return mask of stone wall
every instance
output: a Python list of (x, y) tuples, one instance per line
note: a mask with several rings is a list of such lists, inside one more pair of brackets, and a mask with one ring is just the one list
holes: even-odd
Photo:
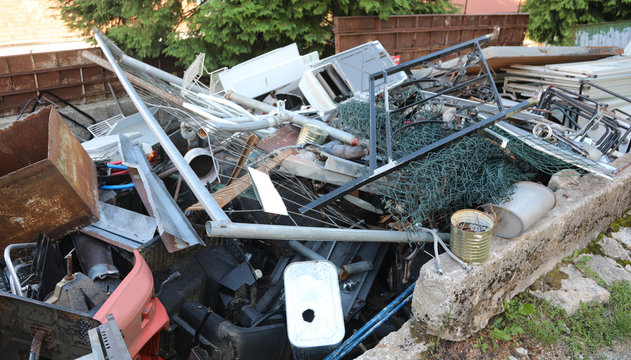
[[(468, 272), (445, 254), (441, 255), (442, 275), (436, 274), (434, 260), (430, 261), (423, 266), (415, 288), (412, 307), (415, 318), (410, 320), (415, 328), (430, 335), (440, 334), (441, 339), (456, 341), (464, 340), (487, 325), (490, 318), (503, 311), (503, 304), (535, 282), (539, 277), (553, 269), (563, 258), (571, 256), (575, 249), (583, 249), (592, 241), (613, 221), (631, 207), (631, 165), (631, 153), (613, 163), (620, 169), (613, 181), (587, 174), (576, 181), (567, 181), (556, 191), (557, 205), (521, 236), (515, 239), (505, 239), (494, 237), (489, 260), (483, 264), (475, 266)], [(409, 342), (411, 335), (409, 325), (391, 334), (378, 345), (364, 354), (361, 359), (379, 359), (393, 349), (387, 344)], [(406, 356), (417, 357), (425, 348), (412, 346)]]

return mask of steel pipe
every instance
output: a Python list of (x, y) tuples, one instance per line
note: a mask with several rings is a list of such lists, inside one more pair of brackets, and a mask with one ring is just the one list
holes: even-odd
[[(209, 237), (226, 238), (257, 239), (272, 240), (297, 240), (320, 241), (344, 241), (367, 242), (411, 243), (430, 242), (434, 241), (431, 233), (423, 232), (411, 232), (380, 230), (347, 229), (275, 225), (269, 225), (242, 223), (227, 223), (215, 221), (208, 221), (206, 224), (206, 231)], [(440, 238), (445, 241), (449, 240), (449, 233), (439, 233)]]
[[(355, 136), (339, 129), (330, 126), (320, 121), (314, 120), (290, 111), (286, 111), (282, 114), (278, 114), (278, 116), (285, 116), (287, 121), (302, 126), (306, 124), (312, 124), (327, 132), (331, 137), (350, 145), (358, 145), (359, 139)], [(258, 101), (242, 95), (237, 94), (229, 90), (225, 95), (226, 99), (231, 100), (243, 106), (251, 108), (268, 113), (270, 113), (276, 110), (275, 106)]]
[(95, 27), (93, 32), (105, 56), (110, 63), (114, 72), (118, 78), (134, 104), (152, 132), (157, 138), (167, 154), (172, 161), (187, 184), (212, 220), (227, 222), (231, 221), (214, 199), (174, 145), (143, 102), (140, 98), (116, 61), (107, 45), (110, 41)]

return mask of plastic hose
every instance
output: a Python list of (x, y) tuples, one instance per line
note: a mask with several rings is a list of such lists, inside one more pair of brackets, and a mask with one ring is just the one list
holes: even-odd
[(99, 189), (106, 190), (120, 190), (133, 188), (135, 187), (134, 183), (127, 183), (129, 184), (115, 185), (103, 185), (99, 187)]

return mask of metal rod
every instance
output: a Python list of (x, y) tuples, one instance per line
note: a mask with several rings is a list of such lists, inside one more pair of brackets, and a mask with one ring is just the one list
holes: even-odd
[(411, 68), (422, 65), (428, 62), (447, 55), (454, 53), (471, 46), (479, 42), (485, 42), (497, 37), (499, 31), (498, 27), (494, 32), (453, 46), (416, 59), (411, 60), (399, 65), (389, 68), (382, 72), (378, 72), (370, 75), (370, 79), (379, 79), (385, 74), (391, 75), (401, 71), (404, 71)]
[(134, 104), (153, 133), (158, 139), (167, 154), (177, 168), (184, 179), (212, 220), (219, 221), (230, 222), (229, 218), (223, 211), (174, 145), (135, 91), (132, 85), (123, 73), (106, 44), (106, 37), (95, 27), (93, 32), (105, 56), (112, 66), (112, 69), (125, 89)]
[(43, 333), (41, 331), (37, 331), (34, 336), (31, 344), (29, 356), (29, 360), (38, 360), (40, 356), (41, 347), (44, 337)]
[(494, 96), (496, 100), (498, 109), (498, 111), (503, 111), (504, 107), (500, 97), (490, 69), (487, 63), (485, 58), (482, 53), (482, 49), (478, 41), (477, 43), (476, 41), (475, 45), (481, 56), (481, 60), (487, 76), (488, 76), (488, 80), (493, 90)]
[(325, 358), (325, 360), (341, 359), (364, 339), (386, 320), (399, 310), (401, 307), (411, 300), (415, 284), (411, 284), (404, 292), (399, 295), (389, 304), (345, 341), (334, 351)]
[(370, 80), (369, 83), (370, 98), (369, 105), (370, 109), (369, 116), (370, 133), (369, 146), (369, 170), (372, 171), (377, 168), (377, 148), (376, 144), (377, 138), (376, 121), (375, 86), (374, 81)]
[[(327, 132), (331, 137), (350, 145), (358, 145), (358, 138), (353, 135), (339, 129), (330, 126), (320, 121), (314, 120), (290, 111), (286, 111), (278, 116), (286, 116), (286, 120), (298, 125), (303, 126), (306, 124), (311, 124)], [(269, 113), (276, 110), (275, 106), (258, 101), (242, 95), (237, 94), (229, 90), (224, 97), (246, 107), (257, 109), (257, 110)]]
[(454, 141), (490, 126), (527, 108), (536, 102), (536, 99), (529, 99), (490, 117), (474, 124), (448, 136), (413, 152), (403, 157), (378, 168), (332, 191), (304, 206), (298, 210), (303, 213), (322, 207), (330, 202), (340, 198), (356, 189), (361, 187), (387, 175), (396, 170), (426, 155), (431, 152), (439, 149)]
[[(214, 221), (210, 221), (206, 223), (206, 231), (209, 237), (226, 238), (255, 239), (270, 240), (298, 240), (321, 241), (345, 241), (368, 242), (402, 243), (433, 242), (433, 237), (430, 233), (424, 232), (411, 232), (380, 230), (346, 229), (314, 227), (304, 227), (277, 225), (238, 223), (225, 223)], [(449, 241), (449, 233), (438, 233), (442, 240)]]
[[(109, 52), (112, 56), (116, 56), (116, 60), (126, 65), (149, 74), (166, 82), (175, 84), (180, 87), (183, 87), (184, 83), (183, 79), (157, 68), (126, 55), (117, 45), (99, 31), (102, 36), (102, 41), (98, 41), (102, 48), (104, 43), (108, 48)], [(208, 89), (204, 89), (194, 84), (190, 88), (197, 92), (204, 93), (208, 92)]]
[(20, 281), (12, 262), (10, 255), (11, 250), (16, 249), (20, 249), (38, 246), (36, 242), (29, 243), (13, 244), (7, 246), (4, 251), (4, 259), (7, 269), (9, 272), (9, 277), (11, 290), (14, 295), (23, 296), (21, 288)]
[(385, 122), (386, 134), (386, 142), (387, 156), (388, 162), (392, 162), (392, 153), (391, 124), (389, 102), (389, 96), (387, 80), (387, 74), (384, 74), (383, 78), (384, 86), (384, 98), (385, 118), (386, 124)]

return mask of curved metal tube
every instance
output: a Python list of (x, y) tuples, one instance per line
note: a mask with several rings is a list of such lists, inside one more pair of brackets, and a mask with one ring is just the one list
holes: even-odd
[(23, 296), (22, 290), (20, 284), (19, 278), (15, 269), (12, 262), (10, 255), (11, 250), (15, 249), (19, 249), (33, 247), (37, 246), (36, 241), (31, 243), (27, 243), (13, 244), (7, 246), (4, 251), (4, 259), (7, 269), (9, 272), (9, 279), (11, 290), (14, 295)]

